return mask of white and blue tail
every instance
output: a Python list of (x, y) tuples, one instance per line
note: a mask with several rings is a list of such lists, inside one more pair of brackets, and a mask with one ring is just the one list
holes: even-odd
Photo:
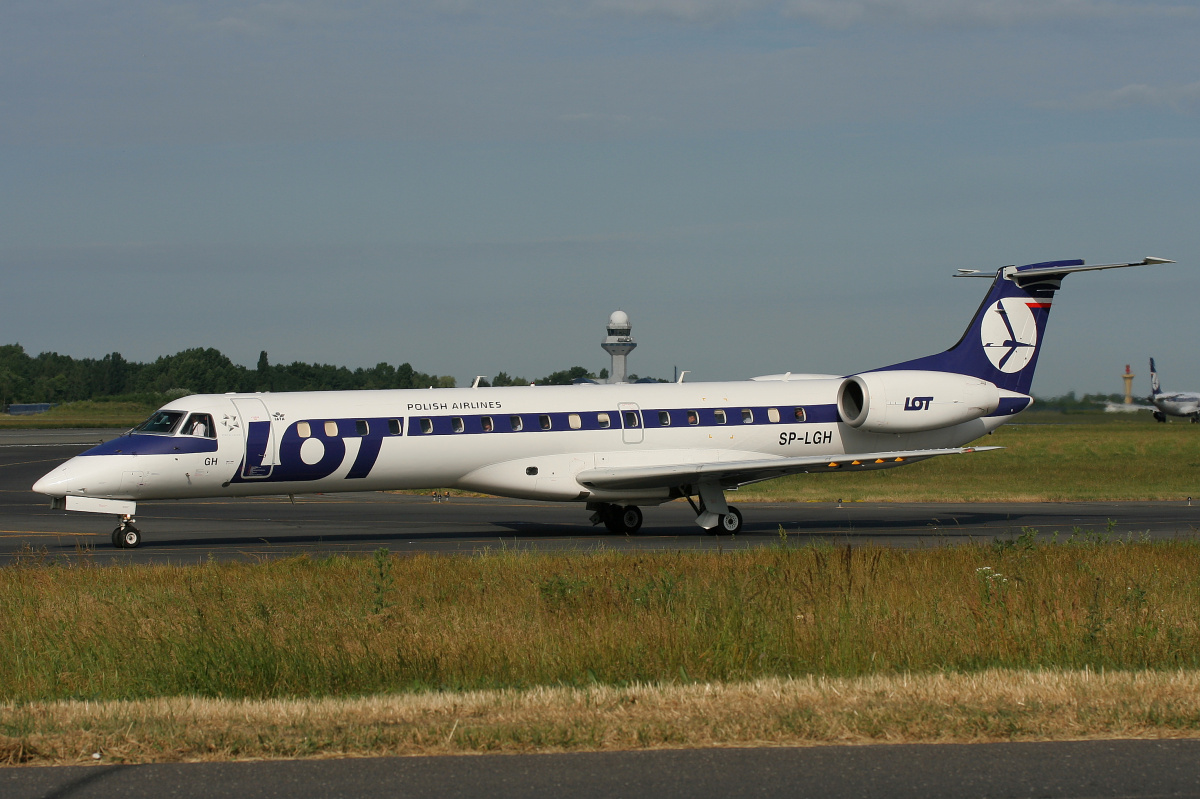
[[(1097, 270), (1174, 262), (1166, 259), (1148, 257), (1138, 262), (1086, 266), (1082, 260), (1053, 261), (1020, 266), (1003, 267), (996, 273), (988, 293), (959, 342), (944, 352), (892, 365), (873, 371), (918, 370), (937, 371), (968, 375), (986, 380), (1003, 390), (1029, 394), (1053, 298), (1064, 276), (1073, 272)], [(960, 270), (960, 277), (988, 277), (976, 271)]]
[(1150, 399), (1152, 400), (1163, 393), (1161, 389), (1159, 380), (1156, 369), (1154, 358), (1152, 356), (1149, 360), (1150, 366), (1151, 390), (1151, 394)]

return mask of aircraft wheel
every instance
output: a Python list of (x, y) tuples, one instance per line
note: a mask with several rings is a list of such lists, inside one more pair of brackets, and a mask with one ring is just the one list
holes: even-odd
[(643, 514), (637, 506), (629, 505), (620, 510), (620, 525), (623, 532), (631, 534), (637, 533), (641, 528), (643, 521)]
[(123, 526), (119, 526), (112, 531), (111, 541), (114, 548), (123, 548)]
[(121, 548), (132, 548), (139, 546), (141, 539), (140, 531), (135, 527), (131, 525), (125, 525), (123, 530), (121, 530)]
[(1158, 422), (1163, 423), (1166, 421), (1166, 416), (1161, 412), (1157, 411), (1152, 414), (1154, 419)]
[(602, 512), (602, 520), (607, 530), (611, 533), (618, 534), (624, 532), (621, 521), (622, 511), (622, 507), (615, 505), (606, 505)]
[(728, 534), (736, 534), (742, 531), (743, 523), (743, 518), (741, 512), (733, 506), (729, 506), (729, 513), (722, 515), (719, 522), (719, 529), (721, 533)]

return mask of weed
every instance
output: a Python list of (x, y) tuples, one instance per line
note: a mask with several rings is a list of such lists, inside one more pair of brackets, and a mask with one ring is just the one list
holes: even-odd
[(373, 555), (372, 586), (372, 594), (373, 598), (372, 613), (379, 614), (389, 607), (388, 596), (393, 589), (394, 581), (392, 574), (392, 560), (386, 546), (376, 550)]

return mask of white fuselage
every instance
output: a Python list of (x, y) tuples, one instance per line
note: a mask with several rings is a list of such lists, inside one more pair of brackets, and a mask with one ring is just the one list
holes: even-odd
[(1152, 402), (1159, 410), (1168, 415), (1185, 417), (1200, 414), (1200, 394), (1187, 392), (1169, 394), (1159, 394), (1152, 397)]
[[(576, 476), (594, 469), (683, 465), (961, 446), (991, 431), (1011, 417), (992, 414), (936, 429), (905, 433), (866, 432), (841, 422), (836, 404), (842, 377), (707, 383), (590, 385), (447, 389), (196, 395), (170, 402), (160, 411), (179, 414), (171, 431), (130, 433), (72, 459), (40, 480), (34, 490), (57, 497), (81, 496), (123, 500), (429, 488), (457, 488), (504, 496), (548, 500), (655, 504), (679, 495), (664, 487), (611, 491), (585, 486)], [(205, 414), (212, 420), (207, 429), (194, 436), (182, 426)]]

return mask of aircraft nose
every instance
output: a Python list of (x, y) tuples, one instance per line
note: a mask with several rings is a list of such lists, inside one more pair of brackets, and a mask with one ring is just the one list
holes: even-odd
[(100, 495), (113, 491), (116, 487), (113, 474), (105, 457), (75, 457), (60, 465), (39, 479), (31, 488), (35, 492), (54, 497), (63, 497), (69, 495)]
[(41, 494), (58, 497), (66, 496), (66, 486), (70, 481), (69, 476), (72, 470), (69, 468), (71, 461), (60, 465), (40, 478), (32, 487), (33, 491)]

